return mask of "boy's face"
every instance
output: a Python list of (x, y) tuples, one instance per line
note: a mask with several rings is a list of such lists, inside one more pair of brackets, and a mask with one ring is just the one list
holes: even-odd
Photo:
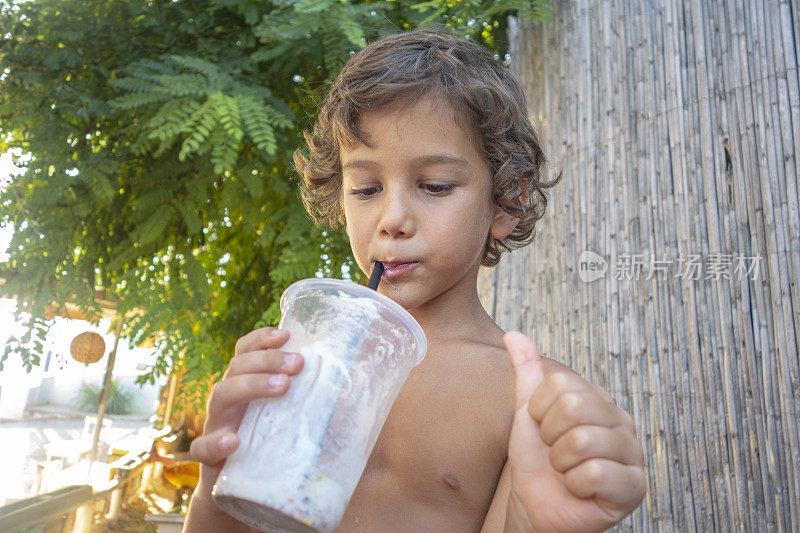
[(490, 174), (483, 156), (476, 148), (466, 132), (454, 122), (449, 105), (438, 101), (424, 100), (406, 109), (389, 108), (366, 113), (358, 123), (374, 149), (360, 143), (342, 148), (340, 155), (343, 172), (343, 206), (347, 223), (346, 229), (355, 259), (362, 271), (369, 275), (374, 261), (383, 261), (386, 268), (378, 290), (408, 309), (416, 308), (456, 286), (472, 282), (480, 264), (489, 231), (497, 238), (504, 238), (516, 222), (492, 205)]

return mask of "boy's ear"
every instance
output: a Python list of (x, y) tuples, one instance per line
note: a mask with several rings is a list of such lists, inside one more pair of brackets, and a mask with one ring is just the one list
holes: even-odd
[(520, 184), (521, 187), (523, 191), (520, 196), (520, 201), (521, 199), (522, 204), (524, 204), (528, 201), (529, 194), (525, 189), (528, 183), (528, 179), (523, 177), (524, 178), (519, 178)]
[[(499, 240), (507, 237), (516, 226), (520, 219), (511, 216), (498, 207), (496, 207), (494, 213), (494, 217), (490, 227), (490, 233), (492, 237)], [(528, 196), (528, 192), (523, 192), (521, 196), (521, 200), (523, 204), (527, 201)], [(524, 189), (527, 184), (527, 178), (520, 178), (521, 187)]]
[(500, 240), (508, 236), (520, 220), (511, 216), (499, 208), (495, 208), (494, 217), (490, 225), (489, 233), (493, 238)]

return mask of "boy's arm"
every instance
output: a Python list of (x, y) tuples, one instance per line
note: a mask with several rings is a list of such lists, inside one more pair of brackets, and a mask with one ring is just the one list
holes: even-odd
[(538, 533), (530, 523), (522, 508), (509, 500), (510, 492), (510, 470), (507, 461), (502, 471), (495, 494), (480, 533)]
[(500, 533), (504, 531), (510, 488), (510, 475), (508, 462), (506, 461), (499, 479), (498, 485), (480, 533)]

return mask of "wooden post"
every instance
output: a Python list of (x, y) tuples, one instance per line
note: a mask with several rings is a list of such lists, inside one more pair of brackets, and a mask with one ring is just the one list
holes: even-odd
[(116, 519), (119, 515), (120, 510), (122, 506), (124, 486), (121, 482), (120, 484), (111, 494), (108, 513), (104, 516), (106, 520), (112, 520)]
[(92, 529), (94, 510), (94, 502), (90, 502), (75, 511), (74, 525), (72, 531), (74, 533), (89, 533)]
[(160, 429), (162, 429), (169, 424), (174, 403), (176, 393), (178, 377), (174, 369), (173, 368), (170, 378), (168, 394), (164, 411), (164, 415), (162, 420)]
[(91, 464), (96, 460), (98, 443), (109, 392), (114, 365), (123, 322), (123, 317), (118, 314), (117, 319), (118, 320), (115, 332), (115, 339), (113, 348), (109, 356), (101, 396), (99, 402), (96, 425), (94, 431), (90, 459), (90, 466), (89, 470), (91, 471)]

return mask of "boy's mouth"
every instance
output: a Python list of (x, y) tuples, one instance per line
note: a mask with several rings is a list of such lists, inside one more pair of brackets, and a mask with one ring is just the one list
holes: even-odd
[(383, 276), (387, 278), (394, 278), (404, 274), (418, 265), (419, 261), (412, 261), (410, 262), (383, 262), (384, 268)]

